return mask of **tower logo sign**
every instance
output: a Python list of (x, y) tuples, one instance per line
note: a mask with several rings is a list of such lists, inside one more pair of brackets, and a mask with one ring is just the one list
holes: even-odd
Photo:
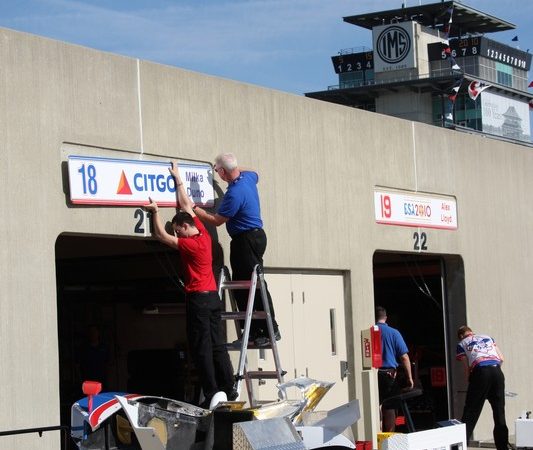
[(417, 67), (417, 63), (415, 31), (415, 24), (412, 20), (407, 22), (402, 22), (375, 26), (372, 30), (373, 38), (374, 68), (375, 73), (390, 72)]
[(383, 31), (378, 37), (376, 45), (376, 50), (381, 59), (386, 62), (392, 64), (397, 64), (406, 58), (411, 49), (411, 39), (407, 31), (403, 28), (399, 26), (390, 26)]

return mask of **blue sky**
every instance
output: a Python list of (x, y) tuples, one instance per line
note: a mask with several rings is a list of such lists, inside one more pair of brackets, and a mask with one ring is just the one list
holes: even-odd
[[(371, 32), (343, 22), (341, 17), (401, 7), (403, 0), (139, 0), (1, 0), (2, 8), (0, 26), (48, 37), (97, 49), (170, 65), (297, 94), (322, 90), (338, 82), (329, 58), (344, 48), (365, 46), (371, 49)], [(516, 25), (518, 30), (492, 34), (491, 38), (509, 44), (514, 36), (518, 35), (520, 49), (533, 51), (533, 30), (530, 25), (533, 15), (533, 0), (468, 0), (463, 3), (494, 16), (500, 17)], [(436, 2), (425, 0), (406, 0), (407, 6)]]

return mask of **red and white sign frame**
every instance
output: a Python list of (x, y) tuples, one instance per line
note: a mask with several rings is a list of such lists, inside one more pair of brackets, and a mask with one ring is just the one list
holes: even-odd
[[(100, 205), (118, 205), (137, 206), (147, 205), (149, 196), (161, 206), (169, 206), (173, 207), (177, 205), (174, 179), (169, 172), (171, 162), (124, 159), (70, 155), (68, 159), (68, 166), (70, 199), (73, 204)], [(179, 162), (179, 171), (187, 193), (196, 204), (208, 207), (214, 206), (213, 172), (212, 167), (207, 163), (183, 163)]]
[(441, 229), (448, 230), (456, 230), (458, 227), (457, 214), (457, 206), (455, 197), (435, 194), (429, 194), (417, 192), (401, 191), (379, 188), (374, 188), (374, 195), (375, 217), (376, 222), (380, 224)]

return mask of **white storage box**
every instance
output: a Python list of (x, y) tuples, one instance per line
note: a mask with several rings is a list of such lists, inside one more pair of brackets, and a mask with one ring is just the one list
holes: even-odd
[(516, 447), (518, 448), (523, 447), (533, 447), (533, 420), (529, 419), (515, 419), (515, 425)]

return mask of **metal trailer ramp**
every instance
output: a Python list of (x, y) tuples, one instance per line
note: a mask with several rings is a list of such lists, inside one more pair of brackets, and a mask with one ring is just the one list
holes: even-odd
[(306, 448), (301, 438), (292, 423), (288, 418), (274, 418), (262, 420), (238, 423), (233, 425), (233, 450), (305, 450)]
[(466, 428), (465, 423), (451, 426), (411, 433), (404, 434), (396, 433), (378, 442), (378, 449), (383, 450), (425, 450), (429, 449), (450, 450), (467, 450), (466, 433)]

